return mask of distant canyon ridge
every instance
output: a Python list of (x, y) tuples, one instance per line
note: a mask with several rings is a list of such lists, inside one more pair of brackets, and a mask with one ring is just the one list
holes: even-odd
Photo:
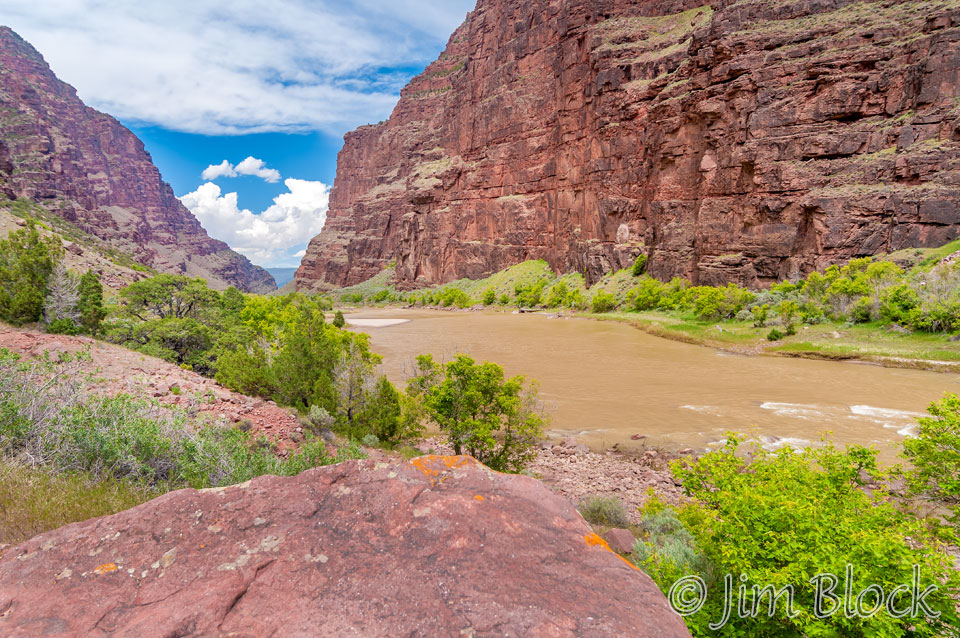
[(794, 1), (480, 0), (438, 59), (408, 85), (389, 120), (348, 133), (340, 157), (325, 228), (310, 244), (294, 281), (300, 290), (333, 288), (364, 281), (395, 262), (397, 287), (408, 289), (463, 278), (478, 278), (527, 259), (544, 259), (558, 272), (582, 271), (590, 282), (646, 253), (651, 274), (663, 279), (681, 275), (701, 284), (735, 283), (758, 287), (854, 257), (946, 243), (960, 235), (960, 0), (806, 0)]
[(209, 237), (197, 219), (177, 199), (137, 137), (113, 118), (83, 105), (74, 88), (56, 78), (39, 52), (10, 29), (0, 26), (0, 207), (22, 198), (40, 206), (112, 248), (157, 271), (205, 278), (215, 289), (233, 286), (245, 291), (263, 293), (277, 289), (273, 277), (222, 242)]

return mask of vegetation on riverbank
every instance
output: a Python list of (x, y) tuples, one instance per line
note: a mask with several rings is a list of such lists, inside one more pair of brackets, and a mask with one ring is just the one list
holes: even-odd
[(744, 352), (835, 359), (861, 359), (893, 366), (950, 369), (960, 366), (960, 262), (947, 258), (960, 250), (960, 240), (937, 249), (904, 251), (885, 258), (858, 258), (843, 266), (833, 266), (795, 282), (782, 282), (758, 293), (730, 284), (722, 287), (696, 286), (678, 278), (664, 284), (645, 274), (646, 259), (641, 255), (634, 267), (611, 273), (589, 288), (579, 274), (555, 275), (544, 261), (525, 262), (479, 281), (462, 280), (425, 290), (398, 292), (390, 286), (389, 270), (360, 285), (333, 293), (342, 303), (391, 304), (448, 308), (520, 308), (576, 312), (597, 318), (627, 322), (650, 333), (677, 340)]

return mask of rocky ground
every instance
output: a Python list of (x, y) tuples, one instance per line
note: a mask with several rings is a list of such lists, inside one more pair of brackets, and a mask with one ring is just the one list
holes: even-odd
[[(601, 453), (593, 451), (570, 437), (561, 441), (545, 443), (527, 468), (527, 473), (541, 480), (552, 489), (577, 504), (586, 497), (598, 495), (615, 497), (624, 504), (632, 522), (637, 523), (641, 520), (637, 509), (650, 498), (651, 492), (668, 503), (677, 504), (683, 499), (683, 490), (673, 479), (667, 466), (670, 457), (666, 453), (656, 450), (647, 450), (635, 456), (612, 450)], [(453, 449), (439, 438), (429, 438), (420, 445), (421, 449), (451, 454)]]

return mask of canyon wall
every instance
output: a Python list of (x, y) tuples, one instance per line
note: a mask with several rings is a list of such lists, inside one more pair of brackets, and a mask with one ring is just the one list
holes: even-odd
[(591, 281), (647, 253), (650, 273), (661, 278), (684, 276), (704, 285), (732, 281), (756, 287), (854, 257), (913, 247), (937, 246), (960, 236), (960, 0), (893, 1), (805, 0), (691, 0), (481, 0), (436, 61), (406, 87), (389, 121), (348, 133), (341, 153), (326, 226), (310, 245), (295, 279), (299, 289), (329, 288), (362, 282), (394, 262), (398, 287), (409, 288), (466, 277), (477, 278), (527, 259), (544, 258), (558, 272), (581, 271)]
[(268, 292), (276, 288), (271, 275), (222, 243), (209, 237), (196, 218), (176, 198), (170, 186), (164, 182), (139, 138), (111, 117), (84, 105), (73, 88), (57, 79), (39, 53), (9, 28), (0, 27), (0, 200), (26, 197), (137, 260), (159, 271), (206, 278), (214, 288), (223, 288), (232, 285), (249, 292)]

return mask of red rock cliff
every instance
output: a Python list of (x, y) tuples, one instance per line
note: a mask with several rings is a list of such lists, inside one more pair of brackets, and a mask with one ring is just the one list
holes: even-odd
[(232, 250), (224, 243), (210, 238), (195, 217), (176, 198), (136, 136), (111, 117), (85, 106), (70, 86), (57, 79), (39, 53), (9, 28), (0, 27), (0, 197), (31, 199), (156, 270), (206, 278), (217, 289), (232, 285), (250, 292), (265, 292), (276, 289), (272, 276)]
[(659, 277), (684, 276), (701, 283), (738, 282), (755, 287), (859, 255), (946, 243), (960, 235), (960, 2), (954, 0), (893, 1), (806, 0), (771, 3), (758, 1), (481, 0), (438, 59), (406, 87), (389, 121), (348, 133), (340, 155), (327, 226), (310, 244), (296, 278), (299, 289), (346, 285), (365, 280), (395, 259), (398, 284), (407, 287), (485, 275), (525, 259), (544, 258), (558, 271), (583, 271), (591, 281), (647, 252), (650, 272)]

